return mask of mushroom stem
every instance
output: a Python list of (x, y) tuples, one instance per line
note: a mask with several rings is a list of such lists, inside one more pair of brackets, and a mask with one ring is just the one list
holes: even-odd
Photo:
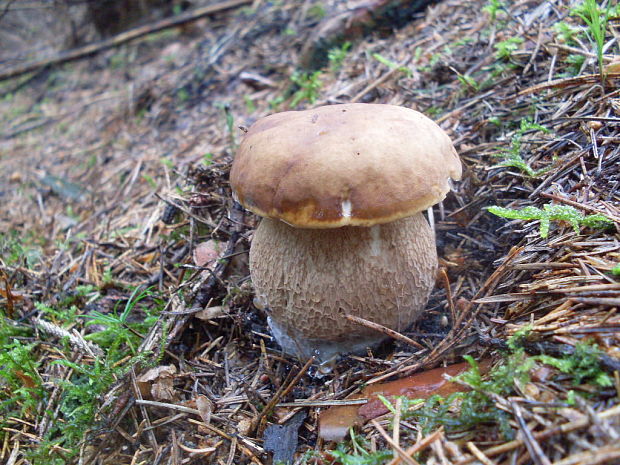
[(267, 304), (273, 333), (286, 352), (303, 357), (314, 355), (325, 362), (338, 353), (360, 351), (381, 341), (385, 336), (345, 318), (346, 314), (360, 317), (397, 331), (403, 331), (419, 317), (425, 306), (434, 283), (437, 263), (434, 235), (423, 215), (419, 213), (410, 217), (371, 227), (348, 226), (334, 229), (301, 229), (292, 227), (281, 221), (264, 218), (255, 233), (250, 252), (250, 268), (255, 289), (260, 301)]

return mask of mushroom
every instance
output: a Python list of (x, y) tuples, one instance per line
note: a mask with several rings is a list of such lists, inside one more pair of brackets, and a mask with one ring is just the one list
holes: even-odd
[(450, 179), (460, 180), (461, 163), (449, 137), (433, 121), (416, 111), (393, 105), (356, 103), (325, 106), (310, 110), (277, 113), (260, 119), (249, 128), (237, 151), (230, 175), (234, 198), (249, 210), (263, 217), (253, 237), (250, 253), (250, 271), (256, 294), (255, 303), (268, 311), (270, 328), (285, 352), (302, 357), (315, 356), (322, 363), (341, 353), (361, 351), (380, 342), (384, 335), (348, 319), (346, 315), (357, 316), (397, 331), (405, 329), (421, 316), (435, 281), (437, 262), (434, 233), (421, 212), (443, 199), (450, 189)]

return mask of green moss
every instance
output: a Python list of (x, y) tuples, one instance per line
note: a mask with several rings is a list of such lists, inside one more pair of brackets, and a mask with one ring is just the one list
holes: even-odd
[(586, 383), (591, 383), (601, 387), (608, 387), (613, 386), (613, 378), (601, 368), (600, 363), (602, 352), (597, 345), (584, 342), (575, 345), (575, 349), (573, 353), (560, 358), (543, 355), (536, 356), (535, 359), (541, 362), (552, 366), (571, 377), (573, 385), (578, 385)]
[(458, 377), (462, 381), (471, 387), (472, 391), (455, 393), (445, 398), (437, 395), (431, 397), (425, 401), (423, 407), (409, 411), (410, 406), (417, 404), (419, 400), (403, 399), (403, 418), (416, 420), (421, 425), (423, 434), (427, 434), (442, 426), (450, 433), (469, 430), (477, 425), (496, 426), (506, 440), (514, 437), (514, 433), (509, 424), (509, 416), (502, 410), (497, 407), (493, 395), (507, 396), (513, 391), (515, 381), (526, 382), (529, 378), (528, 374), (534, 364), (533, 360), (527, 358), (522, 351), (518, 351), (505, 359), (503, 363), (494, 368), (487, 377), (483, 377), (477, 363), (469, 356), (465, 357), (472, 368)]
[(560, 21), (552, 25), (557, 38), (561, 41), (569, 45), (574, 44), (576, 39), (581, 35), (581, 30), (578, 28), (572, 26), (564, 21)]
[(329, 69), (332, 73), (337, 73), (341, 68), (344, 60), (351, 47), (351, 42), (345, 42), (341, 45), (333, 48), (328, 51), (328, 55)]
[(410, 69), (404, 66), (401, 66), (397, 63), (377, 53), (372, 53), (371, 56), (382, 64), (390, 68), (391, 69), (395, 69), (404, 74), (408, 77), (412, 77), (413, 73)]
[(520, 37), (511, 37), (503, 41), (499, 42), (493, 45), (496, 50), (496, 58), (499, 60), (510, 60), (514, 52), (518, 50), (520, 45), (524, 42), (524, 39)]
[(540, 220), (540, 235), (545, 239), (548, 235), (551, 221), (561, 221), (568, 222), (573, 228), (578, 235), (581, 226), (585, 226), (591, 228), (605, 228), (613, 226), (613, 221), (602, 214), (584, 215), (573, 207), (565, 205), (557, 205), (545, 204), (542, 209), (531, 206), (525, 207), (519, 210), (512, 209), (495, 206), (491, 206), (487, 208), (489, 212), (504, 218), (525, 220), (529, 221), (534, 220)]
[[(497, 407), (497, 398), (506, 398), (516, 393), (515, 386), (527, 384), (530, 380), (530, 372), (539, 364), (546, 364), (556, 368), (575, 386), (588, 383), (603, 387), (613, 386), (613, 378), (604, 371), (600, 363), (602, 353), (597, 346), (587, 343), (577, 344), (573, 353), (560, 357), (546, 355), (528, 356), (523, 347), (531, 328), (526, 327), (507, 341), (508, 351), (503, 359), (486, 375), (482, 374), (476, 361), (470, 356), (464, 357), (472, 368), (455, 378), (470, 387), (472, 391), (455, 393), (445, 398), (438, 395), (432, 396), (426, 400), (401, 397), (401, 418), (418, 424), (423, 434), (428, 434), (443, 426), (448, 434), (470, 431), (477, 426), (485, 425), (498, 431), (504, 439), (508, 440), (515, 437), (515, 431), (510, 424), (511, 415)], [(394, 405), (384, 398), (380, 398), (392, 413), (396, 413)], [(567, 404), (574, 398), (575, 393), (567, 395)]]
[(320, 90), (322, 86), (322, 82), (320, 78), (322, 74), (319, 70), (311, 73), (305, 73), (297, 71), (290, 76), (291, 81), (297, 86), (297, 90), (294, 93), (290, 105), (291, 107), (295, 107), (304, 100), (307, 100), (310, 104), (314, 104), (318, 98)]
[[(13, 417), (30, 418), (33, 424), (39, 421), (41, 415), (48, 415), (38, 407), (48, 403), (47, 398), (52, 390), (59, 393), (54, 406), (57, 413), (37, 447), (26, 452), (27, 459), (34, 464), (60, 464), (72, 462), (78, 453), (83, 442), (101, 426), (100, 408), (102, 396), (137, 363), (148, 366), (153, 354), (137, 352), (143, 336), (157, 321), (157, 315), (163, 306), (161, 299), (150, 290), (135, 289), (122, 308), (106, 314), (94, 311), (85, 316), (79, 314), (85, 300), (97, 300), (100, 296), (99, 290), (93, 286), (81, 286), (54, 306), (37, 303), (37, 307), (43, 318), (62, 328), (79, 327), (80, 322), (86, 321), (86, 325), (95, 325), (104, 328), (84, 337), (99, 345), (102, 354), (78, 363), (74, 361), (75, 349), (66, 338), (61, 341), (59, 354), (65, 357), (50, 363), (66, 366), (68, 377), (46, 378), (44, 385), (39, 372), (40, 368), (38, 344), (28, 344), (19, 339), (29, 335), (26, 330), (5, 318), (0, 319), (0, 419), (9, 419)], [(140, 308), (140, 317), (130, 318)], [(5, 425), (6, 421), (0, 420), (0, 425)], [(0, 442), (4, 438), (0, 430)]]
[(12, 266), (23, 263), (30, 269), (34, 268), (39, 262), (43, 253), (42, 247), (45, 243), (45, 239), (35, 235), (32, 231), (24, 232), (12, 230), (6, 233), (0, 233), (0, 256), (6, 265)]
[(36, 343), (26, 344), (17, 339), (8, 336), (10, 329), (5, 327), (1, 329), (0, 338), (0, 425), (6, 425), (1, 419), (7, 419), (12, 416), (22, 416), (34, 414), (40, 401), (46, 397), (38, 371), (39, 365), (36, 359)]
[(487, 4), (481, 9), (489, 15), (490, 23), (494, 23), (496, 20), (498, 12), (504, 9), (505, 7), (504, 3), (500, 0), (489, 0)]

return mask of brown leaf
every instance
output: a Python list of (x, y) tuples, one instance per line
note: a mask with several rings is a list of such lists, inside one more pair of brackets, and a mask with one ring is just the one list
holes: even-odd
[(199, 319), (205, 321), (211, 320), (220, 316), (224, 314), (224, 312), (221, 306), (216, 306), (212, 307), (209, 307), (198, 312), (194, 314), (194, 317)]
[(196, 407), (198, 410), (201, 418), (206, 425), (210, 424), (211, 416), (213, 409), (213, 404), (205, 395), (200, 395), (195, 398)]
[(15, 375), (21, 380), (25, 387), (30, 388), (28, 389), (33, 389), (37, 387), (37, 384), (33, 378), (29, 375), (20, 370), (15, 370)]
[(4, 283), (4, 289), (0, 288), (0, 295), (7, 299), (6, 309), (8, 318), (13, 318), (14, 314), (14, 302), (16, 295), (12, 293), (11, 286), (8, 277), (4, 271), (0, 269), (0, 277)]
[[(361, 393), (354, 395), (348, 399), (368, 398), (368, 402), (360, 407), (356, 406), (344, 406), (332, 407), (321, 413), (319, 421), (319, 436), (326, 440), (337, 441), (344, 439), (350, 427), (360, 425), (369, 420), (384, 414), (389, 411), (377, 395), (381, 395), (393, 401), (395, 396), (405, 396), (411, 399), (424, 399), (436, 394), (443, 396), (466, 390), (461, 386), (445, 379), (444, 375), (455, 376), (464, 372), (470, 368), (469, 363), (460, 363), (454, 365), (433, 369), (394, 381), (380, 384), (372, 384), (363, 389)], [(491, 364), (486, 360), (481, 362), (479, 366), (482, 373), (486, 372)]]
[(237, 431), (240, 435), (245, 436), (246, 436), (251, 433), (252, 427), (252, 422), (251, 420), (247, 418), (242, 418), (237, 424)]
[(221, 244), (217, 241), (211, 239), (207, 241), (197, 244), (193, 253), (193, 258), (195, 266), (204, 267), (210, 269), (214, 268), (222, 250)]
[(172, 365), (155, 367), (149, 370), (140, 376), (137, 380), (138, 387), (143, 397), (147, 399), (152, 399), (158, 401), (169, 401), (173, 400), (175, 392), (173, 386), (174, 376), (176, 373), (176, 367)]
[(22, 182), (23, 178), (23, 176), (21, 172), (17, 171), (14, 171), (9, 177), (9, 182), (15, 183), (19, 183)]
[(620, 74), (620, 56), (614, 56), (611, 62), (607, 64), (604, 68), (604, 72), (607, 74), (613, 73), (616, 74)]

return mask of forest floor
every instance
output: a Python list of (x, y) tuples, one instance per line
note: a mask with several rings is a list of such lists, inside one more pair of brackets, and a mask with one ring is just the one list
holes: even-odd
[[(352, 16), (345, 2), (255, 2), (131, 41), (92, 56), (0, 82), (0, 447), (0, 464), (91, 464), (272, 463), (273, 459), (299, 464), (620, 464), (620, 36), (620, 6), (577, 1), (444, 0), (386, 25), (331, 43), (325, 24), (331, 20), (344, 30)], [(228, 182), (229, 168), (244, 127), (272, 112), (349, 102), (389, 103), (417, 109), (433, 119), (450, 135), (465, 167), (463, 178), (434, 213), (441, 270), (424, 318), (403, 334), (416, 342), (390, 341), (368, 354), (343, 356), (329, 373), (282, 354), (270, 335), (263, 312), (255, 307), (246, 256), (257, 217), (234, 206)], [(361, 389), (398, 379), (425, 401), (392, 396), (370, 413), (360, 413), (370, 395)], [(342, 402), (356, 396), (362, 400), (344, 402), (356, 425), (351, 434), (330, 433), (345, 416)], [(437, 374), (461, 371), (472, 368), (449, 387), (437, 387)]]

